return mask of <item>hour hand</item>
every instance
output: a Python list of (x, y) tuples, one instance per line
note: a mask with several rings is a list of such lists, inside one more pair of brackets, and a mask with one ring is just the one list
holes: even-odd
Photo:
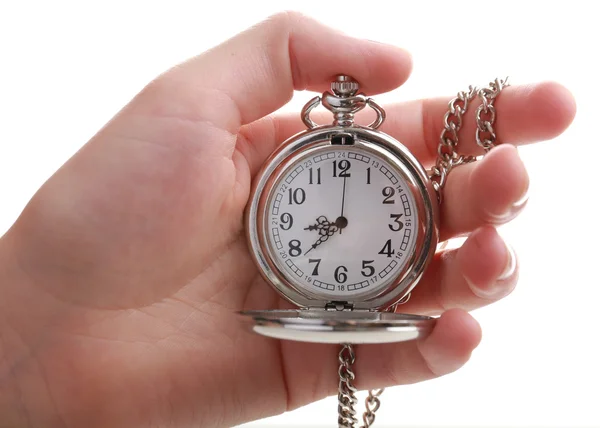
[(312, 244), (308, 250), (303, 254), (306, 255), (312, 250), (317, 248), (322, 242), (321, 238), (319, 238), (316, 242)]
[(322, 231), (327, 231), (330, 227), (334, 225), (334, 223), (329, 222), (325, 216), (319, 216), (316, 221), (316, 223), (305, 228), (303, 229), (306, 230), (312, 231), (314, 230), (318, 230), (321, 235), (323, 235)]
[[(330, 234), (324, 234), (326, 235), (321, 235), (315, 243), (311, 245), (311, 246), (304, 254), (304, 255), (308, 254), (311, 250), (315, 249), (329, 238)], [(334, 233), (333, 231), (332, 235)]]
[(330, 223), (324, 216), (320, 216), (317, 220), (317, 224), (309, 226), (304, 230), (318, 230), (319, 234), (319, 237), (315, 243), (309, 248), (304, 255), (308, 254), (311, 250), (315, 249), (324, 242), (338, 230), (338, 226), (334, 223)]

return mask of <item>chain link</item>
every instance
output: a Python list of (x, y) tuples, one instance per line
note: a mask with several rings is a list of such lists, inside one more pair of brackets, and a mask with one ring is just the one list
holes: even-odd
[(352, 345), (348, 344), (343, 344), (339, 354), (339, 367), (338, 371), (339, 377), (338, 400), (338, 428), (354, 428), (358, 422), (355, 408), (357, 401), (356, 394), (357, 390), (353, 385), (355, 375), (351, 367), (355, 361), (355, 353)]
[[(353, 346), (350, 344), (344, 344), (339, 354), (339, 368), (338, 372), (339, 376), (338, 407), (338, 428), (355, 428), (358, 423), (356, 408), (357, 401), (356, 394), (357, 390), (353, 384), (355, 376), (351, 366), (355, 363), (355, 355)], [(379, 396), (383, 393), (384, 389), (370, 390), (365, 402), (365, 411), (362, 418), (364, 424), (359, 428), (368, 428), (373, 425), (375, 418), (375, 412), (380, 408), (380, 404)]]
[(476, 142), (486, 153), (494, 147), (496, 142), (496, 135), (493, 127), (496, 119), (496, 110), (494, 104), (496, 98), (503, 89), (508, 86), (508, 78), (502, 80), (497, 78), (486, 87), (480, 88), (469, 86), (468, 91), (460, 91), (456, 97), (449, 102), (447, 111), (444, 117), (444, 128), (441, 133), (438, 148), (438, 155), (435, 166), (430, 169), (430, 177), (438, 198), (438, 202), (442, 203), (442, 192), (449, 173), (454, 167), (477, 160), (476, 156), (459, 155), (457, 151), (459, 140), (458, 134), (462, 126), (463, 118), (471, 102), (477, 95), (481, 100), (481, 105), (477, 108), (475, 117), (477, 125), (476, 134)]

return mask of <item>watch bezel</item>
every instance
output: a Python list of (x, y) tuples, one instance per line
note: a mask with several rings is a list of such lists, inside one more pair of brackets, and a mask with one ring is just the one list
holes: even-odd
[[(418, 282), (434, 254), (438, 242), (439, 218), (437, 197), (426, 171), (405, 146), (387, 134), (364, 127), (355, 125), (351, 127), (333, 126), (323, 126), (302, 132), (286, 140), (267, 160), (255, 178), (245, 219), (250, 252), (263, 277), (282, 297), (301, 308), (322, 308), (333, 302), (331, 298), (326, 297), (297, 286), (289, 280), (278, 266), (270, 249), (267, 234), (268, 228), (265, 223), (268, 219), (266, 215), (268, 201), (275, 184), (287, 167), (312, 151), (331, 146), (332, 137), (338, 134), (351, 135), (354, 141), (354, 148), (375, 152), (398, 170), (407, 184), (413, 196), (417, 213), (416, 235), (413, 253), (402, 269), (388, 285), (363, 294), (350, 296), (342, 303), (353, 309), (380, 310), (390, 307), (408, 295)], [(336, 298), (335, 303), (339, 305), (340, 300)]]

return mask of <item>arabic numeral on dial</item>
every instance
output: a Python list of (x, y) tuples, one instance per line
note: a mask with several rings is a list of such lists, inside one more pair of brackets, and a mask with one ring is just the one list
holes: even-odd
[(391, 239), (388, 239), (383, 247), (378, 253), (378, 254), (385, 255), (388, 257), (392, 257), (392, 256), (395, 252), (392, 248)]
[(292, 229), (291, 228), (293, 224), (293, 218), (291, 214), (286, 212), (281, 215), (280, 218), (281, 223), (280, 224), (281, 229), (286, 230)]
[(338, 291), (345, 291), (345, 285), (338, 285)]
[(336, 268), (334, 274), (335, 280), (339, 283), (345, 283), (347, 280), (347, 275), (348, 269), (344, 266), (343, 265)]
[(400, 218), (401, 218), (403, 214), (390, 214), (390, 218), (394, 220), (394, 224), (389, 224), (388, 227), (393, 231), (399, 231), (403, 228), (404, 224), (401, 222)]
[(294, 189), (290, 188), (288, 191), (289, 200), (288, 204), (290, 205), (295, 204), (300, 205), (304, 203), (306, 199), (306, 194), (304, 189), (302, 188), (298, 188)]
[(318, 271), (321, 260), (322, 259), (309, 259), (309, 263), (316, 263), (316, 264), (312, 272), (313, 277), (314, 276), (318, 276), (319, 275)]
[(395, 194), (395, 189), (389, 186), (385, 187), (384, 187), (382, 191), (382, 195), (384, 196), (383, 204), (394, 204), (396, 201), (392, 199)]
[(367, 179), (366, 184), (371, 184), (371, 169), (369, 166), (366, 171), (367, 171)]
[[(318, 185), (322, 184), (321, 183), (321, 168), (317, 168), (316, 173), (316, 183)], [(314, 182), (315, 182), (313, 175), (313, 167), (309, 168), (309, 184), (315, 184)]]
[(294, 239), (289, 242), (289, 255), (292, 257), (296, 257), (300, 255), (302, 251), (301, 250), (300, 245), (301, 247), (301, 243), (298, 239)]
[(342, 160), (340, 161), (334, 161), (333, 164), (333, 177), (350, 177), (351, 175), (349, 171), (351, 164), (348, 160)]
[(374, 266), (370, 266), (370, 264), (374, 263), (374, 260), (363, 260), (362, 263), (362, 267), (361, 274), (366, 277), (368, 277), (372, 276), (375, 272)]

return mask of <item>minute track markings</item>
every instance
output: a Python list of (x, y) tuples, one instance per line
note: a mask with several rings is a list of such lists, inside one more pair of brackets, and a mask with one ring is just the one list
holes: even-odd
[(291, 172), (286, 179), (285, 178), (286, 183), (291, 184), (291, 183), (304, 169), (305, 168), (301, 165), (300, 165), (292, 171)]
[(301, 277), (305, 274), (304, 273), (301, 269), (297, 267), (293, 261), (288, 258), (285, 263), (292, 269), (297, 276)]
[[(401, 171), (385, 157), (381, 158), (376, 154), (341, 147), (334, 150), (321, 152), (297, 159), (283, 170), (281, 175), (273, 185), (273, 195), (270, 200), (269, 233), (272, 251), (283, 274), (299, 287), (323, 291), (333, 298), (356, 295), (386, 286), (408, 261), (407, 257), (414, 239), (410, 229), (418, 220), (414, 217), (413, 196)], [(321, 212), (329, 225), (323, 235), (318, 233), (315, 220)], [(374, 260), (366, 270), (361, 263), (365, 260)], [(386, 198), (390, 204), (381, 204)], [(337, 236), (344, 227), (343, 236)], [(348, 222), (339, 221), (343, 216)], [(384, 187), (387, 193), (381, 194)]]
[(392, 182), (392, 184), (396, 185), (398, 182), (398, 180), (390, 170), (383, 165), (380, 165), (382, 166), (378, 169)]
[(348, 159), (355, 159), (362, 162), (369, 164), (371, 158), (365, 155), (358, 153), (352, 152), (348, 152)]
[(404, 230), (404, 234), (400, 248), (401, 251), (406, 251), (407, 248), (410, 240), (411, 230), (410, 228), (405, 228)]
[(386, 276), (396, 267), (398, 263), (396, 260), (392, 260), (386, 267), (379, 272), (378, 276), (382, 279)]
[(312, 159), (314, 163), (318, 163), (325, 160), (334, 159), (336, 158), (336, 152), (329, 152), (327, 153), (315, 156)]
[(274, 204), (273, 202), (272, 214), (276, 216), (278, 215), (280, 205), (283, 198), (283, 194), (281, 193), (277, 193), (275, 197)]

